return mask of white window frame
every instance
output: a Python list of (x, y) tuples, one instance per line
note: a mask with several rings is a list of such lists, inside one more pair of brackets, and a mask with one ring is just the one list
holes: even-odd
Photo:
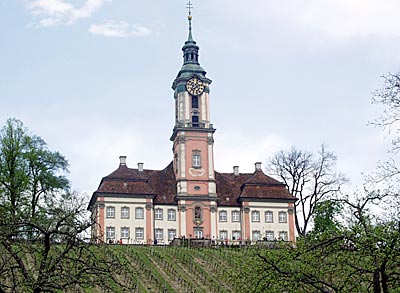
[(135, 239), (138, 240), (143, 240), (144, 238), (144, 228), (140, 227), (136, 227), (135, 230)]
[(113, 226), (110, 226), (106, 227), (106, 239), (115, 239), (115, 227)]
[(168, 209), (167, 213), (168, 221), (176, 221), (176, 210), (174, 209)]
[(121, 208), (121, 219), (129, 219), (130, 217), (130, 208), (126, 206), (122, 207)]
[(161, 208), (156, 208), (154, 211), (154, 219), (157, 220), (163, 220), (163, 209)]
[(241, 231), (239, 230), (233, 230), (232, 233), (232, 240), (241, 240)]
[(165, 231), (161, 228), (156, 228), (155, 231), (154, 236), (155, 234), (155, 239), (159, 240), (163, 240), (164, 232)]
[(201, 156), (200, 152), (193, 152), (192, 157), (192, 167), (197, 168), (201, 168)]
[[(260, 240), (261, 238), (261, 234), (260, 230), (253, 230), (252, 233), (252, 240), (255, 241)], [(257, 236), (257, 237), (254, 236), (258, 235)]]
[(273, 241), (275, 240), (274, 235), (274, 231), (267, 231), (265, 232), (265, 236), (267, 240), (268, 241)]
[(176, 237), (176, 229), (168, 229), (168, 240), (171, 241)]
[(125, 238), (130, 238), (130, 228), (128, 227), (121, 227), (121, 238), (127, 239)]
[[(219, 238), (220, 240), (224, 240), (228, 238), (228, 231), (226, 230), (220, 230), (219, 233)], [(226, 237), (223, 237), (224, 236)]]
[[(273, 211), (265, 211), (265, 222), (268, 223), (273, 223)], [(270, 215), (270, 217), (268, 216), (267, 218), (267, 215)]]
[(236, 210), (232, 211), (231, 214), (232, 222), (240, 222), (240, 212)]
[(194, 228), (194, 237), (200, 239), (204, 236), (204, 232), (202, 228)]
[(288, 232), (286, 231), (279, 231), (279, 240), (288, 241)]
[(106, 218), (115, 218), (115, 207), (113, 206), (110, 206), (106, 207)]
[[(223, 210), (224, 211), (219, 211), (219, 222), (227, 222), (227, 211)], [(222, 216), (223, 215), (225, 216)]]
[(135, 210), (135, 219), (144, 219), (144, 208), (142, 207), (136, 207)]
[(252, 211), (251, 216), (252, 214), (252, 222), (260, 222), (260, 212), (258, 211)]
[(279, 217), (279, 223), (287, 223), (287, 212), (283, 211), (280, 211), (278, 215)]

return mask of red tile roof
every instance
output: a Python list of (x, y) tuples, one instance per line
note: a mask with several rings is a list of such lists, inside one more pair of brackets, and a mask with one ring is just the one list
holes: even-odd
[[(124, 165), (120, 165), (118, 169), (102, 179), (98, 189), (94, 193), (90, 202), (89, 207), (93, 205), (98, 195), (107, 196), (125, 196), (134, 198), (146, 196), (154, 198), (154, 204), (178, 204), (175, 200), (176, 192), (176, 181), (172, 161), (164, 170), (146, 170), (131, 169)], [(276, 200), (293, 201), (297, 199), (290, 195), (283, 184), (276, 180), (264, 174), (260, 169), (253, 173), (247, 173), (236, 175), (232, 173), (223, 173), (215, 172), (216, 183), (217, 187), (218, 205), (223, 206), (241, 206), (240, 201), (253, 199), (258, 200)]]

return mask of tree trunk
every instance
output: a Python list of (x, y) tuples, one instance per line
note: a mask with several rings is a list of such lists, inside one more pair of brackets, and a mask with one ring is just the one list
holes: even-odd
[(374, 293), (381, 293), (380, 276), (380, 270), (378, 269), (376, 269), (373, 274), (373, 283)]

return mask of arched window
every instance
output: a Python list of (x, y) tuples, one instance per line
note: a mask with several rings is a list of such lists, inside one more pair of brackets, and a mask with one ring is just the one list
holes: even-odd
[(196, 96), (192, 96), (192, 108), (198, 109), (198, 97)]

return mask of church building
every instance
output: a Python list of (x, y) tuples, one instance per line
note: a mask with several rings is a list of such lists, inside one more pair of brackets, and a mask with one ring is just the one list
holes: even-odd
[(173, 146), (172, 162), (162, 170), (146, 170), (143, 163), (138, 163), (136, 168), (129, 168), (126, 157), (121, 155), (118, 168), (107, 176), (103, 177), (97, 190), (93, 193), (88, 207), (96, 224), (92, 228), (92, 238), (100, 242), (145, 243), (168, 243), (177, 237), (215, 239), (226, 241), (248, 240), (255, 241), (265, 238), (270, 241), (280, 239), (287, 241), (295, 241), (295, 232), (293, 208), (296, 198), (290, 195), (282, 183), (264, 174), (260, 163), (256, 162), (254, 173), (240, 173), (238, 166), (233, 166), (233, 173), (221, 173), (214, 170), (214, 134), (216, 130), (211, 122), (210, 112), (211, 94), (211, 80), (206, 76), (206, 72), (199, 64), (199, 48), (192, 36), (192, 17), (189, 10), (189, 36), (183, 47), (183, 64), (171, 86), (174, 91), (175, 111), (175, 122), (170, 140)]

